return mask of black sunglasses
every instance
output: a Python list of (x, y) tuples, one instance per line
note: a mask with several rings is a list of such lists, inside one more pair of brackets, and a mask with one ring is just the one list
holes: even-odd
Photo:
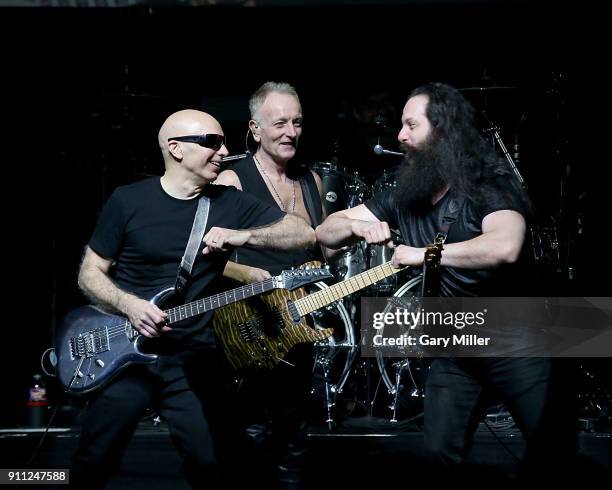
[(225, 143), (225, 136), (217, 134), (205, 134), (201, 135), (190, 135), (168, 138), (168, 141), (174, 140), (177, 141), (181, 141), (195, 143), (203, 147), (209, 148), (218, 151)]

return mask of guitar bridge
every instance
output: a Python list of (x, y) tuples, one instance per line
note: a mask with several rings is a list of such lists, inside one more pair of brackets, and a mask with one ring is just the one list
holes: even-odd
[(109, 344), (110, 344), (107, 327), (98, 329), (83, 333), (77, 337), (72, 337), (69, 341), (71, 357), (73, 359), (85, 357), (90, 358), (97, 354), (110, 350)]
[(253, 316), (246, 321), (239, 325), (239, 331), (241, 336), (245, 342), (251, 343), (264, 335), (263, 326), (263, 318), (260, 316)]

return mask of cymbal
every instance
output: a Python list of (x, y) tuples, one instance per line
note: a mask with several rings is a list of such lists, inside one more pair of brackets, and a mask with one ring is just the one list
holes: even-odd
[(497, 91), (512, 90), (517, 89), (517, 87), (511, 86), (490, 86), (482, 87), (478, 86), (469, 87), (459, 88), (458, 91), (471, 92), (482, 92)]

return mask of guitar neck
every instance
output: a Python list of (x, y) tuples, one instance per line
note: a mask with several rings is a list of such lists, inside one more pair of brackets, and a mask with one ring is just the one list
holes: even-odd
[(168, 323), (170, 324), (184, 320), (207, 312), (221, 307), (231, 303), (237, 302), (269, 291), (276, 288), (275, 278), (270, 278), (263, 281), (243, 286), (215, 295), (191, 302), (187, 304), (165, 310), (165, 312), (168, 316)]
[(391, 262), (387, 262), (357, 275), (353, 277), (317, 292), (311, 294), (294, 302), (300, 316), (304, 316), (330, 304), (355, 292), (365, 288), (377, 282), (400, 272), (404, 268), (398, 269), (392, 267)]

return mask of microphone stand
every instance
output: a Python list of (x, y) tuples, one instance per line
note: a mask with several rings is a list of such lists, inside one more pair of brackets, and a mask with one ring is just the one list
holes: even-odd
[(246, 152), (248, 153), (234, 155), (225, 157), (222, 159), (222, 163), (228, 162), (241, 159), (246, 158), (249, 153), (250, 155), (250, 152)]
[(374, 154), (379, 155), (383, 155), (400, 156), (404, 156), (404, 153), (387, 150), (383, 148), (380, 144), (378, 144), (373, 147)]
[(492, 123), (487, 114), (483, 109), (482, 114), (486, 122), (489, 127), (486, 131), (491, 133), (494, 139), (499, 146), (502, 152), (523, 188), (526, 189), (527, 187), (525, 181), (503, 141), (500, 135), (498, 126)]

